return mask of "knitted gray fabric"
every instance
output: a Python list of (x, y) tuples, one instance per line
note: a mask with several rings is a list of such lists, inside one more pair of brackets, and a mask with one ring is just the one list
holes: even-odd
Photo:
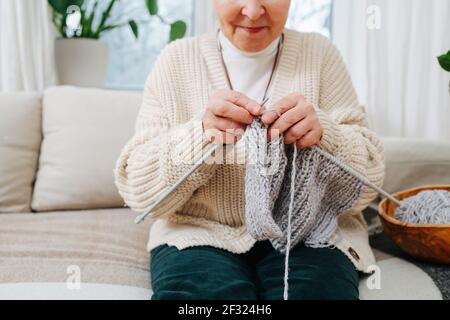
[[(337, 227), (337, 219), (340, 214), (354, 205), (360, 196), (364, 185), (361, 181), (342, 169), (332, 159), (323, 156), (317, 146), (299, 150), (291, 146), (286, 146), (281, 137), (267, 144), (267, 128), (259, 119), (255, 119), (253, 123), (246, 130), (245, 139), (247, 154), (245, 185), (245, 215), (247, 228), (251, 236), (257, 240), (270, 240), (275, 249), (285, 253), (287, 247), (292, 248), (297, 244), (301, 242), (310, 247), (329, 247), (334, 245), (333, 236)], [(287, 246), (289, 214), (290, 203), (292, 205), (290, 244)], [(296, 171), (294, 182), (291, 174)], [(293, 152), (297, 152), (295, 159)]]

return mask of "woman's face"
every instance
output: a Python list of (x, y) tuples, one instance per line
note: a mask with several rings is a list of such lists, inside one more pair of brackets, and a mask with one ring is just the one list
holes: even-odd
[(238, 49), (248, 52), (256, 52), (264, 49), (283, 32), (290, 5), (291, 0), (214, 0), (215, 10), (219, 20), (220, 28), (224, 34)]

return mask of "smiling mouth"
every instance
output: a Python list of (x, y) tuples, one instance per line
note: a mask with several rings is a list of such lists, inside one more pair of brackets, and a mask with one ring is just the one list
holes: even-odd
[(250, 33), (257, 33), (263, 30), (266, 27), (249, 27), (241, 26), (239, 27), (246, 31)]

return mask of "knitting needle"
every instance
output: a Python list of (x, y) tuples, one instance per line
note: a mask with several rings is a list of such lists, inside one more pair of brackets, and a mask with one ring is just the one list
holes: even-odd
[(324, 150), (317, 146), (312, 146), (317, 149), (317, 151), (330, 160), (334, 163), (335, 163), (339, 166), (344, 170), (350, 173), (357, 178), (365, 185), (370, 187), (386, 197), (395, 204), (400, 207), (402, 206), (402, 203), (387, 192), (377, 186), (371, 182), (364, 176), (360, 173), (340, 160), (334, 157), (330, 154)]
[[(160, 195), (157, 199), (153, 201), (150, 207), (143, 213), (135, 218), (134, 222), (137, 224), (141, 223), (144, 219), (170, 195), (188, 178), (197, 170), (199, 169), (202, 164), (206, 162), (209, 158), (216, 155), (224, 146), (223, 144), (220, 144), (214, 147), (213, 147), (205, 153), (201, 160), (196, 164), (182, 176), (168, 189)], [(262, 107), (268, 102), (269, 98), (265, 98), (261, 104)], [(226, 146), (227, 150), (231, 150), (234, 148), (234, 144), (230, 144), (232, 145)]]
[[(173, 185), (159, 196), (153, 203), (144, 213), (140, 215), (135, 218), (135, 223), (138, 224), (141, 222), (175, 190), (180, 185), (198, 169), (204, 163), (214, 154), (224, 147), (224, 146), (220, 144), (216, 146), (209, 149), (205, 154), (200, 161), (175, 182), (175, 184)], [(232, 147), (234, 145), (231, 145), (231, 149)]]

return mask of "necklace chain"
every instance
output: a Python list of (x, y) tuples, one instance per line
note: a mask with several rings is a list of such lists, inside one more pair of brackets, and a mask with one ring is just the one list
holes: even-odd
[[(283, 33), (277, 47), (277, 52), (275, 58), (275, 59), (271, 72), (269, 80), (265, 89), (263, 98), (261, 104), (263, 105), (267, 102), (268, 98), (268, 96), (267, 98), (268, 92), (273, 80), (275, 72), (278, 66), (281, 54), (282, 49), (284, 44), (284, 33)], [(219, 38), (220, 29), (218, 29), (216, 34), (218, 51), (219, 51), (221, 59), (228, 85), (229, 89), (233, 91), (233, 87), (231, 81), (231, 80), (228, 69), (224, 60), (223, 51), (222, 45), (221, 44)]]

